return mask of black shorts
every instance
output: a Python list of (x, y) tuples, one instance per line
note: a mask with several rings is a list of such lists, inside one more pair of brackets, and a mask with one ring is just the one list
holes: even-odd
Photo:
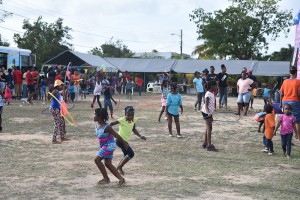
[(202, 115), (204, 120), (211, 119), (212, 119), (212, 116), (210, 116), (207, 114), (203, 112), (202, 111)]
[(33, 85), (27, 85), (28, 90), (30, 93), (35, 92), (35, 86)]
[(179, 117), (179, 115), (174, 115), (168, 112), (167, 113), (168, 115), (172, 117)]

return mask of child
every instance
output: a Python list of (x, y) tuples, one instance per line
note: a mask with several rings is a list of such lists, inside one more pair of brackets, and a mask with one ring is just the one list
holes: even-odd
[[(195, 77), (193, 81), (195, 90), (196, 90), (197, 99), (195, 104), (194, 106), (194, 110), (196, 110), (200, 111), (201, 106), (202, 102), (203, 94), (204, 94), (203, 79), (199, 76), (201, 76), (200, 72), (196, 71), (194, 74)], [(198, 109), (197, 107), (198, 104)]]
[(264, 134), (266, 138), (266, 145), (268, 149), (268, 155), (273, 155), (274, 151), (273, 148), (273, 144), (272, 139), (274, 135), (275, 123), (275, 115), (273, 111), (273, 106), (269, 104), (267, 104), (265, 108), (267, 115), (266, 113), (265, 120), (265, 134)]
[(253, 88), (252, 93), (250, 100), (250, 105), (251, 103), (250, 108), (253, 109), (253, 104), (255, 96), (256, 98), (257, 92), (257, 88), (255, 88), (257, 87)]
[(94, 94), (93, 101), (91, 105), (92, 109), (94, 106), (95, 101), (97, 98), (97, 102), (100, 108), (102, 108), (101, 101), (100, 103), (100, 98), (102, 90), (102, 85), (100, 76), (96, 76), (98, 77), (95, 79), (97, 79), (96, 84), (94, 90)]
[(161, 87), (162, 93), (161, 104), (162, 102), (162, 107), (159, 115), (158, 122), (160, 122), (161, 118), (162, 115), (165, 110), (167, 99), (167, 97), (169, 93), (168, 80), (163, 80)]
[(263, 98), (265, 106), (268, 102), (269, 102), (271, 89), (271, 86), (267, 86), (269, 87), (264, 88), (263, 93)]
[(75, 89), (76, 89), (73, 81), (71, 81), (70, 86), (69, 92), (71, 101), (74, 102), (76, 94)]
[[(50, 106), (50, 113), (52, 114), (54, 121), (54, 125), (52, 143), (55, 144), (61, 144), (62, 141), (66, 141), (70, 140), (66, 138), (65, 137), (64, 131), (65, 133), (64, 126), (64, 121), (60, 111), (61, 110), (59, 100), (60, 102), (61, 96), (62, 95), (58, 92), (63, 89), (63, 82), (60, 80), (56, 80), (54, 84), (54, 90), (51, 92), (53, 96), (49, 95), (48, 97), (49, 101), (52, 96), (52, 98), (52, 102)], [(56, 137), (59, 132), (61, 138), (61, 142), (56, 141)], [(53, 97), (54, 95), (56, 98)]]
[(109, 107), (111, 118), (113, 118), (113, 108), (111, 100), (115, 103), (116, 106), (117, 104), (117, 103), (113, 98), (111, 94), (110, 87), (105, 86), (107, 87), (105, 87), (104, 96), (104, 107), (106, 110), (108, 106)]
[(275, 136), (276, 134), (276, 132), (281, 125), (280, 135), (281, 133), (281, 142), (284, 155), (285, 156), (287, 156), (287, 158), (290, 158), (291, 154), (291, 142), (293, 134), (293, 131), (296, 132), (296, 128), (295, 123), (296, 118), (291, 114), (292, 107), (288, 104), (285, 104), (284, 107), (284, 114), (279, 114), (279, 120), (276, 126), (274, 133)]
[(213, 144), (211, 142), (212, 126), (213, 118), (213, 114), (215, 110), (215, 97), (213, 92), (216, 91), (216, 85), (217, 85), (216, 81), (209, 81), (207, 84), (207, 91), (205, 94), (205, 103), (202, 107), (201, 111), (206, 124), (205, 140), (202, 146), (204, 149), (205, 147), (207, 151), (215, 151), (217, 150)]
[(45, 77), (43, 76), (41, 76), (40, 89), (41, 100), (43, 101), (44, 100), (44, 96), (46, 101), (46, 84)]
[[(137, 120), (134, 116), (134, 108), (131, 106), (127, 106), (125, 109), (125, 117), (121, 117), (116, 121), (109, 124), (112, 126), (117, 124), (121, 124), (119, 126), (119, 133), (118, 133), (121, 137), (121, 138), (127, 142), (128, 142), (132, 132), (136, 135), (141, 139), (146, 140), (146, 137), (143, 136), (139, 134), (139, 133), (136, 129), (135, 124)], [(122, 142), (122, 140), (117, 139), (116, 142), (117, 146), (120, 147), (124, 155), (123, 159), (118, 164), (117, 168), (120, 173), (120, 174), (124, 175), (125, 173), (123, 170), (123, 166), (130, 160), (134, 157), (134, 152), (130, 146), (128, 144), (128, 148), (126, 149)]]
[[(95, 120), (96, 129), (96, 133), (99, 143), (100, 149), (96, 158), (95, 157), (95, 162), (98, 168), (103, 176), (103, 179), (98, 182), (98, 184), (109, 184), (110, 180), (108, 176), (106, 171), (105, 166), (109, 169), (114, 176), (119, 179), (118, 187), (119, 186), (120, 187), (124, 185), (125, 184), (125, 180), (120, 174), (113, 164), (112, 163), (113, 153), (116, 148), (116, 142), (114, 141), (114, 137), (123, 145), (125, 150), (129, 149), (128, 143), (124, 141), (120, 135), (118, 135), (106, 121), (107, 121), (109, 117), (108, 116), (107, 110), (102, 108), (97, 108), (95, 111), (94, 122)], [(101, 162), (104, 158), (105, 165)]]
[(127, 98), (131, 100), (132, 100), (132, 89), (134, 86), (134, 82), (133, 84), (132, 78), (128, 78), (128, 80), (126, 86)]
[(4, 103), (3, 94), (1, 90), (0, 91), (0, 133), (2, 130), (2, 115)]
[(166, 115), (168, 119), (168, 125), (169, 133), (170, 137), (173, 137), (172, 130), (172, 119), (173, 117), (176, 125), (177, 135), (178, 138), (182, 138), (183, 137), (180, 133), (180, 127), (179, 118), (178, 105), (181, 109), (181, 114), (183, 113), (183, 109), (181, 96), (178, 92), (177, 87), (177, 85), (171, 85), (171, 93), (168, 94), (167, 98), (166, 107), (166, 111), (167, 109)]
[(6, 84), (4, 97), (6, 101), (8, 104), (9, 105), (12, 98), (12, 90), (10, 88), (9, 84)]

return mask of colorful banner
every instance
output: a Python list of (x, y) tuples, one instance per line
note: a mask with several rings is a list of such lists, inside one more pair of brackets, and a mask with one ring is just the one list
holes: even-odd
[(300, 79), (300, 50), (299, 52), (300, 44), (300, 28), (299, 24), (300, 18), (300, 9), (295, 17), (293, 21), (295, 26), (295, 38), (294, 53), (292, 62), (292, 66), (297, 66), (297, 78)]

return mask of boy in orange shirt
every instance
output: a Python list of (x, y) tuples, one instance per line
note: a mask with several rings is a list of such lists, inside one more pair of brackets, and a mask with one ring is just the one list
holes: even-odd
[(267, 114), (265, 118), (265, 136), (267, 141), (266, 142), (268, 150), (269, 150), (268, 155), (273, 155), (274, 151), (273, 148), (273, 144), (272, 139), (274, 135), (275, 125), (275, 115), (273, 111), (273, 106), (269, 104), (267, 104), (265, 109)]

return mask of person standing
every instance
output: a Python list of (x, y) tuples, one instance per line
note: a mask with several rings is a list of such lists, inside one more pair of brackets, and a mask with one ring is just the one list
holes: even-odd
[[(194, 87), (196, 90), (197, 101), (196, 102), (194, 106), (194, 110), (196, 110), (200, 111), (201, 106), (202, 102), (203, 94), (204, 94), (203, 81), (201, 77), (200, 79), (200, 72), (197, 71), (193, 74), (195, 74), (195, 78), (193, 79)], [(197, 106), (198, 104), (198, 108), (197, 110)]]
[(221, 71), (217, 76), (218, 80), (219, 92), (220, 96), (219, 101), (219, 108), (223, 107), (222, 103), (224, 103), (225, 107), (226, 110), (227, 108), (227, 91), (228, 83), (227, 85), (228, 74), (226, 72), (226, 67), (223, 63), (221, 66)]
[(77, 69), (74, 73), (74, 75), (72, 75), (72, 81), (74, 82), (75, 90), (75, 101), (78, 101), (79, 91), (79, 83), (80, 75)]
[(297, 68), (293, 66), (290, 70), (290, 79), (286, 79), (283, 83), (280, 90), (281, 91), (280, 108), (283, 108), (285, 104), (287, 104), (291, 105), (291, 111), (292, 115), (296, 117), (295, 123), (296, 125), (296, 130), (297, 130), (295, 134), (296, 139), (300, 140), (300, 81), (297, 77)]
[(247, 114), (249, 107), (249, 103), (252, 92), (253, 85), (254, 81), (248, 78), (247, 79), (247, 74), (246, 72), (242, 72), (242, 78), (239, 79), (237, 83), (237, 88), (239, 93), (237, 102), (238, 106), (238, 111), (237, 115), (240, 115), (240, 112), (243, 106), (243, 104), (245, 105), (245, 109), (244, 116), (247, 116)]
[(31, 66), (30, 65), (29, 70), (26, 74), (26, 83), (29, 93), (29, 97), (28, 95), (27, 101), (28, 103), (33, 104), (32, 101), (32, 99), (35, 94), (35, 81), (33, 75), (32, 76), (33, 71), (33, 67)]
[(22, 93), (22, 71), (21, 73), (20, 68), (21, 67), (17, 66), (15, 71), (13, 72), (13, 76), (15, 87), (15, 92), (17, 96), (17, 98), (21, 99)]
[(144, 80), (142, 78), (138, 77), (136, 77), (136, 81), (138, 89), (139, 95), (140, 97), (141, 95), (141, 93)]
[[(217, 74), (215, 74), (215, 70), (214, 66), (210, 66), (210, 72), (211, 73), (207, 74), (206, 79), (207, 82), (212, 81), (217, 81)], [(213, 93), (215, 97), (215, 109), (216, 107), (216, 98), (217, 90), (213, 91)]]

